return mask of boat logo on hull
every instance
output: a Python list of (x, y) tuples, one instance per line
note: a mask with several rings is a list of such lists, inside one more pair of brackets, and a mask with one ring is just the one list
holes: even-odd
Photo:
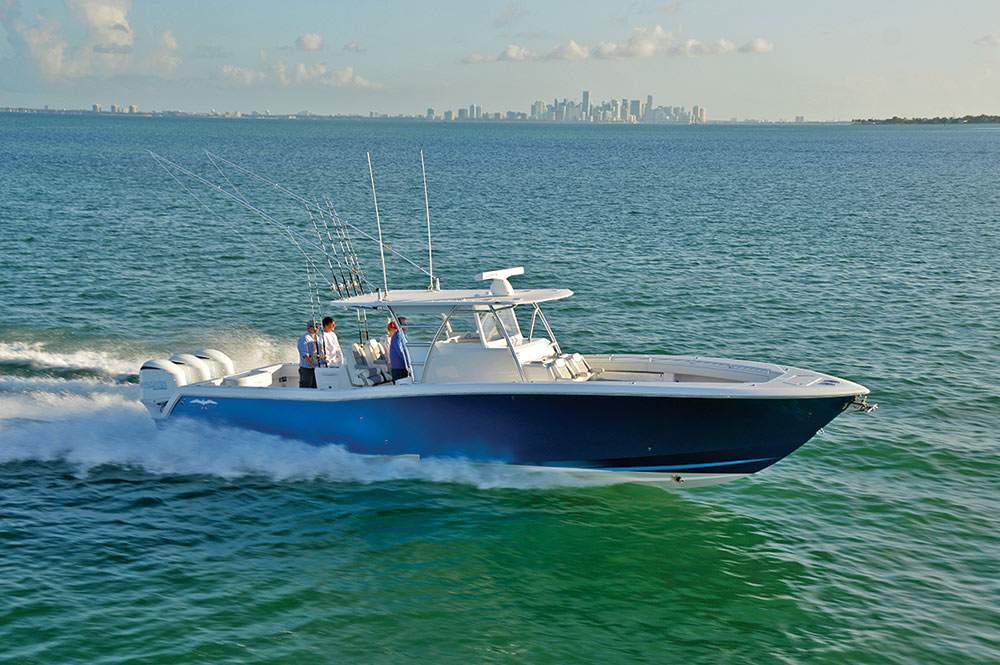
[(191, 399), (189, 404), (200, 406), (204, 410), (210, 407), (214, 407), (218, 405), (216, 401), (209, 399)]

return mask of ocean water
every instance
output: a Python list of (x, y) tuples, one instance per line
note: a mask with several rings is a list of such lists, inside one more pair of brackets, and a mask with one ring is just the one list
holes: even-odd
[[(2, 115), (0, 129), (0, 663), (651, 663), (912, 664), (1000, 662), (1000, 127), (701, 126), (631, 127), (331, 121), (253, 121)], [(243, 368), (291, 357), (303, 322), (313, 314), (304, 264), (285, 237), (203, 188), (188, 193), (147, 154), (151, 150), (219, 182), (227, 177), (255, 203), (308, 232), (301, 207), (229, 172), (221, 175), (203, 155), (208, 149), (312, 198), (328, 196), (344, 218), (375, 233), (366, 151), (371, 151), (386, 241), (426, 266), (426, 236), (419, 150), (425, 151), (434, 235), (434, 266), (445, 287), (466, 288), (478, 271), (524, 264), (518, 285), (571, 287), (577, 296), (546, 308), (564, 349), (695, 354), (775, 361), (832, 373), (871, 387), (877, 413), (841, 416), (793, 456), (751, 478), (712, 488), (673, 492), (625, 484), (588, 486), (566, 477), (440, 460), (378, 462), (257, 433), (188, 424), (157, 431), (138, 400), (137, 371), (142, 360), (207, 346), (223, 349)], [(390, 256), (389, 287), (423, 286), (422, 275)], [(358, 245), (370, 279), (380, 281), (375, 247)], [(337, 332), (350, 339), (351, 323), (342, 318)]]

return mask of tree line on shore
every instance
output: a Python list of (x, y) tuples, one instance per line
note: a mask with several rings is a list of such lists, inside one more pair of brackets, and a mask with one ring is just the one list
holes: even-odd
[(960, 117), (909, 118), (904, 118), (896, 116), (885, 119), (853, 119), (851, 124), (860, 125), (881, 125), (885, 124), (898, 125), (931, 124), (971, 124), (1000, 123), (1000, 116), (996, 115), (991, 115), (981, 114), (979, 115), (968, 115)]

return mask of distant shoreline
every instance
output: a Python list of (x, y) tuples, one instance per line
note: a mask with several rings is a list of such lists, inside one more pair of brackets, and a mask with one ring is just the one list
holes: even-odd
[(23, 115), (53, 115), (83, 117), (96, 117), (183, 118), (249, 120), (338, 120), (365, 121), (410, 121), (434, 124), (524, 124), (534, 124), (580, 126), (692, 126), (711, 125), (780, 125), (784, 126), (821, 125), (848, 125), (851, 121), (841, 120), (763, 120), (759, 119), (727, 120), (711, 120), (695, 123), (671, 122), (589, 122), (561, 121), (532, 118), (466, 119), (455, 118), (448, 120), (437, 117), (432, 120), (422, 115), (392, 115), (334, 114), (326, 115), (303, 112), (288, 114), (272, 114), (229, 112), (189, 112), (173, 110), (149, 111), (115, 111), (103, 110), (97, 111), (85, 109), (10, 107), (0, 107), (0, 114)]
[(581, 126), (596, 125), (661, 125), (684, 126), (710, 125), (942, 125), (985, 124), (1000, 124), (1000, 115), (967, 115), (959, 117), (908, 118), (896, 116), (882, 119), (872, 118), (865, 119), (813, 121), (761, 120), (712, 120), (702, 123), (607, 123), (564, 122), (524, 118), (516, 119), (505, 118), (476, 120), (460, 119), (444, 120), (437, 118), (431, 120), (419, 115), (387, 115), (375, 116), (359, 114), (339, 114), (325, 115), (308, 113), (274, 114), (227, 112), (189, 112), (172, 110), (154, 111), (96, 111), (84, 109), (45, 109), (22, 107), (0, 107), (0, 114), (29, 115), (50, 115), (104, 117), (185, 118), (208, 119), (265, 120), (294, 120), (415, 121), (443, 124), (483, 124), (506, 123), (529, 124), (553, 124)]
[(911, 125), (934, 124), (996, 124), (1000, 123), (1000, 116), (996, 115), (988, 115), (982, 114), (976, 116), (968, 115), (960, 117), (911, 118), (903, 118), (896, 116), (886, 119), (855, 119), (850, 122), (854, 125)]

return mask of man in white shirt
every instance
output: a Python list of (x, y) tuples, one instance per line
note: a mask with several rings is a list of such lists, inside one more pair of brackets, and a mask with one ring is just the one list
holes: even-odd
[(323, 326), (322, 343), (326, 367), (344, 364), (344, 356), (337, 336), (334, 331), (335, 327), (335, 322), (333, 318), (328, 316), (324, 318), (322, 322)]

